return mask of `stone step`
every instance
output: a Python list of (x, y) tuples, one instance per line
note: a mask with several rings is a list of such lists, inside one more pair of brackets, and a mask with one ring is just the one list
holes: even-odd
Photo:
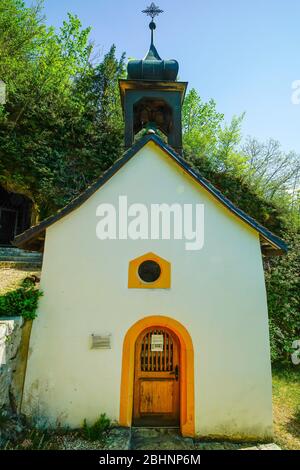
[(166, 428), (150, 428), (132, 428), (131, 441), (131, 449), (138, 450), (188, 450), (193, 448), (194, 444), (193, 439), (189, 438), (183, 438), (180, 434), (178, 427)]
[(150, 426), (148, 427), (136, 427), (134, 426), (130, 429), (132, 429), (132, 435), (142, 436), (146, 436), (148, 437), (150, 436), (155, 437), (161, 435), (179, 435), (180, 431), (180, 430), (179, 426), (161, 427)]
[(40, 252), (23, 250), (18, 248), (10, 247), (0, 247), (0, 252), (1, 256), (2, 254), (18, 256), (24, 256), (39, 255), (40, 257), (41, 253)]
[(182, 437), (180, 434), (179, 428), (154, 428), (148, 427), (146, 428), (132, 427), (130, 449), (135, 450), (193, 450), (197, 451), (206, 450), (282, 450), (276, 444), (272, 443), (263, 444), (257, 443), (242, 443), (226, 441), (225, 442), (209, 441), (203, 441), (196, 438), (195, 439)]
[(43, 254), (38, 252), (26, 251), (18, 248), (12, 247), (0, 247), (0, 262), (26, 263), (33, 264), (42, 264)]
[(28, 258), (18, 257), (4, 257), (0, 256), (0, 262), (15, 263), (30, 264), (34, 264), (41, 265), (42, 263), (42, 259), (37, 258), (33, 258), (27, 257)]

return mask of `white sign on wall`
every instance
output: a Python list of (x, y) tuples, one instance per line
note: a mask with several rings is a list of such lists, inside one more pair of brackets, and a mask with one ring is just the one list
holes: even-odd
[(164, 347), (164, 336), (161, 334), (152, 334), (151, 337), (151, 351), (156, 352), (162, 352)]
[(92, 341), (91, 348), (94, 349), (111, 349), (111, 334), (103, 335), (92, 334), (91, 337)]

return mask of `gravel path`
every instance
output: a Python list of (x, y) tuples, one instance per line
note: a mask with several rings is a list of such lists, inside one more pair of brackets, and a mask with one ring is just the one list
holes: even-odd
[(41, 271), (35, 268), (31, 265), (23, 265), (17, 266), (16, 264), (12, 265), (4, 262), (0, 263), (0, 295), (10, 290), (15, 289), (24, 278), (28, 276), (33, 275), (40, 277)]

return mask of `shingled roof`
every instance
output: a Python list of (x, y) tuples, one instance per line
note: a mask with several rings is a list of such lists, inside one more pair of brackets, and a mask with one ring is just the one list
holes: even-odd
[(90, 186), (81, 194), (59, 211), (16, 237), (12, 243), (16, 246), (25, 249), (42, 251), (44, 243), (46, 229), (65, 216), (82, 205), (88, 199), (100, 188), (121, 168), (142, 148), (150, 141), (154, 143), (162, 149), (176, 163), (202, 187), (206, 190), (231, 212), (259, 233), (261, 244), (263, 254), (268, 255), (281, 254), (287, 251), (287, 246), (283, 240), (271, 232), (235, 205), (217, 189), (205, 178), (199, 172), (195, 170), (178, 154), (174, 150), (155, 134), (149, 134), (142, 138), (134, 145), (119, 159), (115, 162), (113, 166), (109, 169), (95, 182)]

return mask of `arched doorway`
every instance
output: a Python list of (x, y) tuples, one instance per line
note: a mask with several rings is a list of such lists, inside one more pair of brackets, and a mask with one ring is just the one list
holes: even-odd
[(135, 351), (134, 390), (133, 405), (133, 425), (138, 426), (179, 426), (180, 422), (180, 343), (178, 338), (171, 330), (157, 326), (153, 326), (143, 331), (136, 340)]
[[(154, 330), (168, 332), (172, 335), (172, 341), (178, 341), (179, 377), (178, 381), (179, 405), (179, 423), (182, 436), (194, 436), (194, 357), (192, 341), (188, 332), (182, 324), (171, 318), (163, 316), (151, 316), (142, 319), (135, 323), (127, 332), (124, 339), (122, 365), (121, 389), (120, 404), (120, 417), (119, 421), (121, 426), (131, 426), (133, 421), (134, 414), (135, 382), (135, 371), (136, 351), (141, 351), (141, 346), (137, 346), (139, 340), (145, 340), (145, 334)], [(149, 393), (153, 395), (154, 391), (151, 388), (152, 384), (148, 385), (148, 391), (146, 386), (145, 392), (149, 399)], [(164, 394), (167, 391), (169, 384), (165, 387)], [(143, 360), (147, 357), (144, 355)], [(142, 410), (146, 410), (145, 406)]]

